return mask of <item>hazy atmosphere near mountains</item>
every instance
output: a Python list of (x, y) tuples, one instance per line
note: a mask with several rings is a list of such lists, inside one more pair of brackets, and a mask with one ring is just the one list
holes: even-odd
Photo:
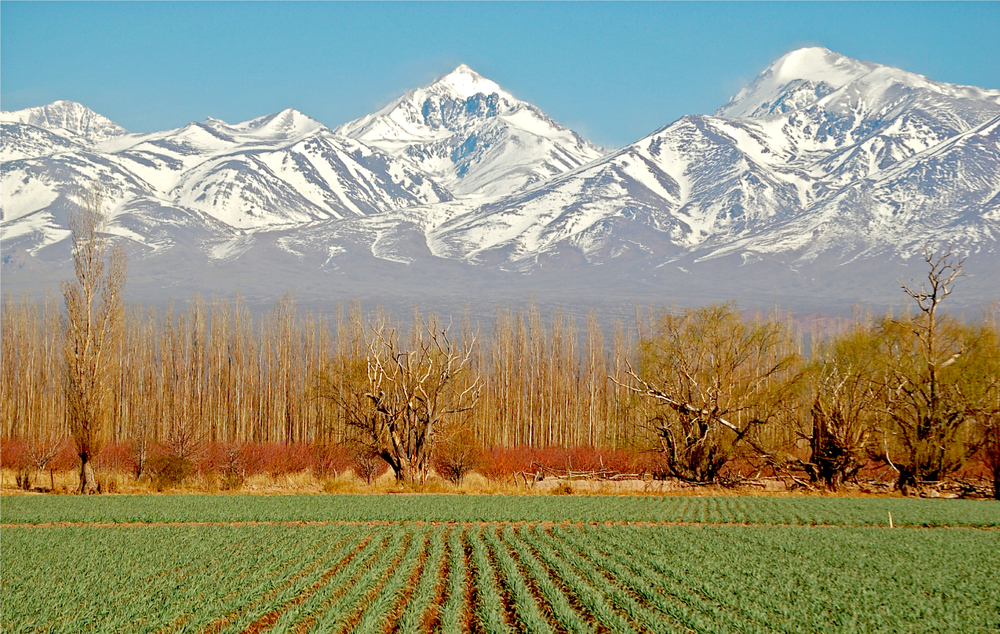
[(735, 299), (743, 306), (846, 314), (857, 300), (875, 306), (903, 303), (897, 281), (924, 277), (923, 247), (951, 248), (967, 262), (952, 305), (972, 309), (1000, 298), (1000, 45), (990, 31), (1000, 20), (997, 3), (414, 4), (65, 4), (3, 2), (0, 89), (2, 116), (2, 271), (4, 291), (42, 293), (71, 275), (68, 222), (79, 186), (97, 182), (104, 188), (110, 228), (130, 253), (128, 297), (147, 304), (239, 292), (262, 309), (290, 290), (302, 304), (323, 309), (353, 298), (402, 310), (413, 304), (490, 316), (494, 306), (527, 301), (616, 314), (639, 304), (699, 304)]

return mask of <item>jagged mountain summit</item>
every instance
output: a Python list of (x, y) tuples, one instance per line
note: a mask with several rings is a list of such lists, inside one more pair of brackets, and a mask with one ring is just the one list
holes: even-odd
[(68, 101), (57, 101), (46, 106), (30, 108), (15, 112), (3, 112), (0, 119), (4, 123), (19, 123), (28, 124), (54, 132), (71, 135), (89, 142), (96, 142), (128, 134), (127, 130), (110, 120), (79, 103)]
[(599, 158), (604, 151), (551, 119), (535, 106), (517, 99), (493, 82), (484, 78), (464, 64), (425, 87), (412, 90), (374, 113), (338, 127), (336, 132), (378, 148), (426, 173), (457, 195), (499, 196), (516, 192)]
[(508, 289), (543, 292), (567, 301), (634, 301), (636, 294), (666, 293), (693, 301), (783, 298), (786, 308), (807, 297), (832, 302), (891, 296), (925, 246), (951, 248), (970, 257), (969, 301), (993, 301), (1000, 292), (1000, 90), (952, 85), (884, 65), (854, 60), (822, 48), (806, 48), (782, 56), (712, 115), (688, 115), (617, 151), (602, 151), (464, 65), (372, 114), (332, 130), (293, 109), (235, 125), (212, 119), (157, 134), (111, 134), (89, 139), (70, 123), (84, 119), (38, 114), (42, 109), (3, 114), (2, 244), (4, 285), (65, 269), (68, 256), (66, 214), (79, 183), (100, 180), (113, 210), (112, 231), (133, 245), (133, 270), (150, 282), (142, 288), (253, 289), (263, 298), (294, 288), (321, 298), (331, 293), (412, 296), (494, 297)]
[(4, 161), (43, 156), (59, 152), (73, 151), (91, 147), (96, 142), (128, 134), (125, 129), (101, 115), (78, 103), (66, 101), (58, 101), (46, 106), (30, 108), (15, 112), (0, 112), (0, 160)]

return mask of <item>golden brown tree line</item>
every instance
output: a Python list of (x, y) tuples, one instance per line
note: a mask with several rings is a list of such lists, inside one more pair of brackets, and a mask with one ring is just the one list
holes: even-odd
[[(613, 354), (606, 354), (599, 324), (592, 316), (584, 333), (585, 346), (572, 318), (558, 312), (545, 321), (536, 306), (501, 313), (489, 333), (469, 327), (446, 327), (432, 315), (417, 314), (411, 328), (394, 322), (380, 309), (367, 316), (356, 302), (328, 317), (298, 310), (292, 297), (282, 298), (270, 312), (256, 317), (240, 299), (205, 301), (197, 296), (182, 310), (126, 309), (109, 372), (111, 405), (103, 415), (102, 442), (168, 443), (180, 452), (201, 442), (341, 442), (352, 433), (345, 398), (364, 397), (368, 360), (379, 357), (371, 339), (385, 336), (389, 358), (445, 331), (452, 348), (464, 351), (462, 390), (476, 384), (467, 396), (474, 406), (453, 414), (485, 446), (632, 446), (637, 438), (634, 397), (608, 379), (616, 374), (624, 376), (624, 357), (634, 353), (635, 336), (620, 324)], [(63, 312), (55, 299), (14, 298), (6, 296), (2, 312), (3, 371), (0, 392), (4, 437), (38, 440), (71, 438), (73, 434), (66, 405)]]
[(904, 491), (953, 476), (975, 460), (1000, 484), (1000, 345), (995, 310), (976, 323), (964, 323), (939, 310), (961, 273), (961, 260), (927, 252), (927, 282), (903, 287), (915, 309), (904, 315), (857, 315), (852, 326), (835, 333), (812, 333), (809, 355), (803, 354), (803, 335), (777, 316), (747, 319), (731, 304), (685, 309), (637, 310), (634, 323), (617, 322), (607, 334), (592, 312), (582, 324), (559, 309), (545, 317), (536, 305), (500, 310), (486, 328), (465, 318), (456, 325), (416, 309), (408, 326), (379, 309), (366, 315), (356, 302), (327, 316), (299, 310), (292, 296), (281, 298), (269, 313), (255, 316), (241, 300), (193, 298), (184, 309), (158, 310), (124, 306), (125, 257), (104, 235), (99, 195), (85, 193), (73, 227), (75, 280), (63, 284), (63, 300), (5, 297), (2, 309), (1, 438), (25, 441), (29, 463), (41, 470), (70, 438), (80, 459), (81, 491), (96, 486), (90, 463), (107, 443), (130, 448), (136, 474), (141, 474), (154, 451), (187, 461), (208, 443), (345, 444), (386, 462), (402, 480), (422, 480), (436, 457), (447, 454), (460, 473), (471, 447), (592, 447), (654, 451), (662, 458), (662, 474), (694, 482), (716, 482), (733, 461), (806, 476), (834, 488), (875, 462), (893, 470)]
[[(929, 342), (926, 314), (859, 318), (852, 327), (815, 343), (808, 359), (793, 328), (778, 319), (746, 320), (731, 304), (641, 315), (635, 324), (616, 324), (609, 343), (593, 315), (581, 331), (573, 318), (558, 311), (545, 320), (536, 306), (500, 311), (489, 329), (444, 326), (432, 316), (417, 314), (408, 329), (380, 311), (365, 316), (357, 303), (328, 317), (298, 310), (292, 297), (285, 297), (268, 313), (257, 317), (239, 300), (192, 300), (184, 310), (127, 309), (111, 359), (107, 411), (94, 445), (129, 444), (140, 467), (154, 445), (185, 458), (207, 443), (335, 443), (364, 440), (378, 454), (375, 414), (388, 421), (396, 410), (416, 401), (419, 388), (441, 399), (420, 451), (428, 451), (455, 436), (483, 447), (591, 447), (659, 450), (670, 475), (693, 481), (712, 481), (734, 457), (805, 472), (818, 482), (837, 486), (874, 459), (896, 469), (907, 486), (952, 475), (975, 456), (995, 468), (1000, 435), (1000, 361), (996, 323), (966, 324), (937, 313), (933, 342)], [(3, 369), (0, 384), (3, 437), (25, 439), (38, 462), (52, 457), (64, 439), (73, 437), (65, 378), (64, 315), (57, 301), (6, 297), (2, 312)], [(421, 388), (418, 379), (433, 366), (436, 381), (452, 383)], [(416, 430), (422, 412), (410, 407), (407, 434)], [(427, 470), (429, 454), (414, 468)]]

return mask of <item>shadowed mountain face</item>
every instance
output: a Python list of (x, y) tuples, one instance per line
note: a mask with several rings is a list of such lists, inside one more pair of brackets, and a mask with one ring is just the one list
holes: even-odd
[(409, 92), (377, 112), (332, 130), (292, 109), (232, 126), (213, 119), (160, 133), (133, 135), (80, 105), (67, 102), (2, 115), (2, 267), (5, 291), (35, 288), (69, 275), (67, 218), (77, 186), (98, 180), (105, 188), (112, 217), (111, 232), (126, 241), (132, 253), (130, 293), (151, 302), (195, 292), (231, 294), (237, 288), (265, 303), (289, 290), (316, 306), (357, 296), (403, 305), (414, 302), (459, 308), (464, 303), (487, 305), (516, 302), (533, 292), (543, 301), (562, 304), (701, 303), (731, 298), (762, 307), (777, 301), (789, 309), (846, 311), (854, 300), (900, 303), (897, 280), (923, 277), (922, 248), (948, 246), (969, 260), (954, 302), (975, 305), (1000, 298), (1000, 91), (938, 83), (911, 73), (812, 48), (786, 54), (711, 116), (689, 115), (620, 150), (603, 151), (463, 65), (427, 86)]

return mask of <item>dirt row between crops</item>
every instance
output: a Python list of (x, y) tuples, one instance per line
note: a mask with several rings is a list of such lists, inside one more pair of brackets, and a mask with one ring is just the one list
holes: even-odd
[(916, 524), (853, 524), (849, 525), (822, 523), (809, 524), (785, 522), (759, 523), (735, 522), (695, 522), (605, 521), (539, 521), (535, 520), (487, 521), (435, 521), (413, 520), (311, 520), (265, 521), (240, 521), (224, 522), (202, 521), (180, 522), (69, 522), (1, 523), (0, 529), (28, 528), (33, 529), (60, 528), (171, 528), (199, 527), (299, 527), (350, 526), (397, 526), (404, 525), (437, 527), (442, 526), (485, 527), (510, 525), (515, 526), (567, 527), (571, 526), (638, 527), (691, 527), (695, 528), (738, 527), (865, 528), (952, 529), (958, 528), (1000, 531), (1000, 526), (964, 525), (951, 525), (931, 526)]

